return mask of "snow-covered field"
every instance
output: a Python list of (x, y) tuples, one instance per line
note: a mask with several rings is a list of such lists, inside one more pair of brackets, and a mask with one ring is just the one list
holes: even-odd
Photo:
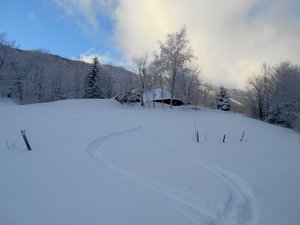
[[(137, 107), (122, 106), (113, 100), (69, 100), (49, 103), (19, 106), (5, 100), (0, 100), (0, 225), (183, 225), (187, 224), (204, 225), (300, 225), (300, 135), (293, 131), (268, 124), (231, 113), (205, 109), (198, 111), (182, 109), (145, 109)], [(33, 150), (28, 152), (20, 133), (20, 129), (25, 129)], [(200, 135), (200, 144), (195, 141), (195, 122)], [(246, 132), (244, 142), (239, 141), (244, 130)], [(226, 134), (226, 143), (222, 143), (223, 134)]]

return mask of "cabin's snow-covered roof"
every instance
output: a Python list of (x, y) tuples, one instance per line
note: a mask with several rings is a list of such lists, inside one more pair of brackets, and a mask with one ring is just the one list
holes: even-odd
[(167, 99), (171, 99), (171, 95), (170, 92), (165, 89), (156, 88), (158, 89), (149, 90), (151, 91), (146, 91), (143, 96), (144, 101), (151, 101)]

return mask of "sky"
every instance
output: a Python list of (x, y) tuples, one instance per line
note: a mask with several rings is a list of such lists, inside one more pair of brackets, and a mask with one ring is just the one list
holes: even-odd
[(258, 71), (263, 63), (275, 65), (283, 61), (289, 61), (295, 64), (300, 64), (300, 0), (163, 0), (25, 0), (1, 0), (0, 19), (0, 32), (6, 32), (10, 38), (15, 39), (22, 49), (43, 49), (64, 57), (89, 61), (93, 56), (98, 56), (103, 64), (107, 63), (132, 69), (131, 58), (146, 54), (150, 55), (159, 48), (158, 42), (165, 40), (167, 34), (179, 31), (183, 26), (187, 27), (188, 36), (201, 69), (201, 77), (209, 82), (219, 85), (238, 88), (244, 88), (247, 83), (247, 78)]

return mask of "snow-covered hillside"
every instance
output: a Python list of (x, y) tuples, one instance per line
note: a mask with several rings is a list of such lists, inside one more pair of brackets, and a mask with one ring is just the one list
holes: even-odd
[[(231, 113), (205, 109), (198, 111), (182, 109), (145, 109), (137, 107), (122, 106), (113, 100), (71, 100), (40, 104), (18, 106), (2, 100), (0, 107), (0, 225), (7, 225), (170, 225), (192, 224), (197, 225), (295, 225), (300, 223), (300, 169), (300, 135), (293, 131), (268, 124)], [(25, 128), (33, 150), (28, 152), (19, 132)], [(200, 144), (195, 141), (195, 122), (200, 135)], [(244, 141), (240, 142), (242, 131), (246, 131)], [(226, 143), (221, 142), (225, 133)]]

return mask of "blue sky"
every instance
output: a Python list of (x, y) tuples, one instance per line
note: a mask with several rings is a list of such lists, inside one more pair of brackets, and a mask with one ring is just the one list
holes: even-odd
[(87, 34), (78, 26), (76, 18), (65, 15), (62, 9), (58, 5), (51, 1), (41, 0), (6, 0), (2, 0), (0, 18), (0, 32), (6, 32), (10, 38), (16, 40), (22, 49), (43, 49), (62, 56), (70, 58), (74, 57), (77, 58), (82, 54), (87, 52), (107, 55), (116, 60), (121, 60), (122, 54), (112, 47), (113, 45), (111, 39), (113, 31), (113, 23), (109, 17), (99, 15), (96, 19), (102, 23), (102, 30), (91, 30), (91, 34)]
[(203, 79), (218, 85), (243, 88), (249, 76), (258, 71), (263, 63), (274, 65), (286, 60), (296, 64), (300, 64), (300, 0), (159, 0), (2, 0), (0, 11), (0, 32), (7, 32), (9, 37), (16, 40), (23, 49), (44, 49), (67, 58), (79, 58), (86, 61), (95, 56), (99, 56), (101, 62), (133, 68), (130, 64), (132, 58), (146, 54), (151, 55), (153, 51), (158, 50), (158, 41), (163, 41), (168, 33), (175, 32), (186, 25), (190, 40), (202, 72)]

